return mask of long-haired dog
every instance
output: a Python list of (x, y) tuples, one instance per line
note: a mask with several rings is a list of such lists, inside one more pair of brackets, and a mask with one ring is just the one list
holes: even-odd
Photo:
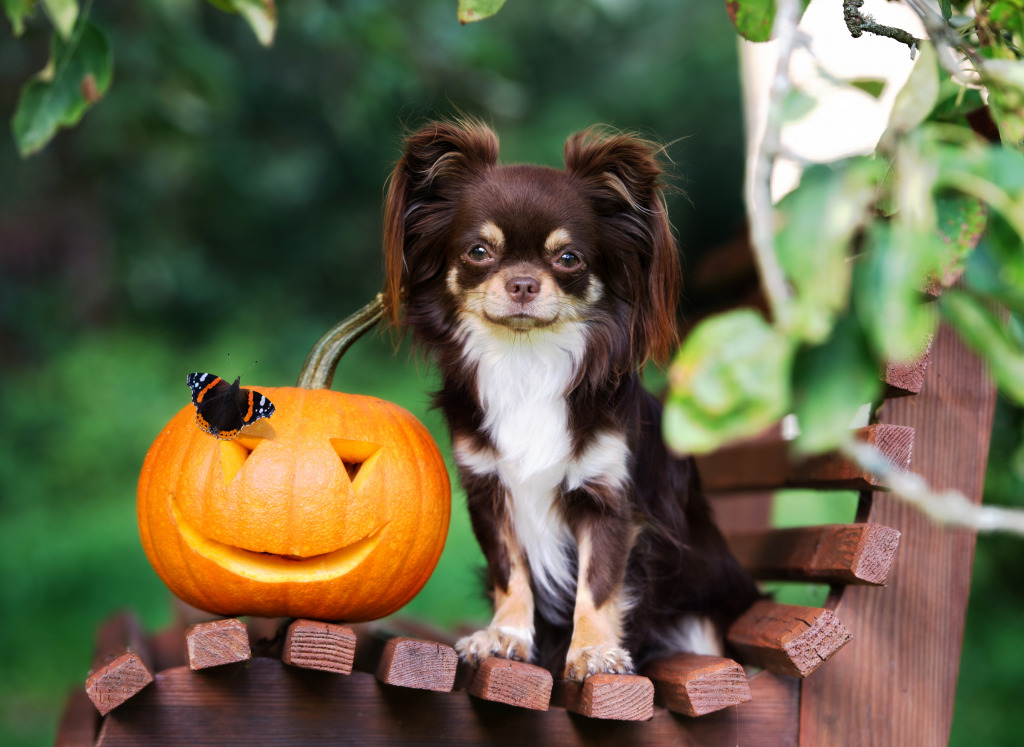
[(757, 597), (757, 589), (729, 552), (712, 519), (691, 460), (673, 458), (662, 445), (660, 404), (642, 386), (638, 371), (647, 359), (664, 360), (675, 346), (681, 267), (663, 201), (658, 147), (634, 137), (590, 130), (570, 137), (565, 146), (565, 170), (527, 165), (499, 166), (497, 136), (478, 122), (430, 124), (411, 136), (391, 179), (385, 207), (386, 305), (392, 320), (409, 326), (439, 365), (444, 379), (435, 401), (446, 416), (474, 530), (485, 556), (494, 602), (493, 620), (487, 628), (457, 642), (459, 653), (472, 664), (490, 656), (537, 662), (576, 681), (594, 673), (627, 673), (654, 656), (674, 651), (721, 652), (723, 630)]

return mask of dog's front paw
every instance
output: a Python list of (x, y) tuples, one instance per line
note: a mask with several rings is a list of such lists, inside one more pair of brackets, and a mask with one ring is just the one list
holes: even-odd
[(581, 682), (590, 675), (599, 673), (622, 674), (628, 674), (634, 671), (633, 663), (629, 652), (620, 647), (605, 645), (595, 645), (569, 651), (566, 662), (565, 675), (567, 679)]
[(478, 666), (483, 659), (493, 656), (507, 659), (528, 662), (532, 654), (532, 632), (505, 627), (489, 627), (456, 641), (455, 647), (462, 658), (470, 664)]

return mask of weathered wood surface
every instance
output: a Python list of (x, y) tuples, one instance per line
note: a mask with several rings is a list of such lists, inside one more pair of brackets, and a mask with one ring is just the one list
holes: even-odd
[(552, 675), (547, 669), (526, 663), (492, 657), (484, 660), (477, 669), (466, 692), (481, 699), (533, 710), (548, 710), (553, 684)]
[[(801, 743), (808, 746), (827, 744), (929, 746), (948, 743), (976, 536), (971, 532), (939, 526), (890, 494), (873, 492), (869, 509), (859, 520), (881, 523), (901, 531), (900, 547), (885, 590), (848, 586), (833, 609), (854, 634), (854, 641), (802, 686)], [(978, 358), (965, 348), (946, 326), (941, 328), (935, 340), (924, 385), (919, 395), (885, 402), (880, 419), (916, 428), (913, 467), (936, 489), (956, 488), (976, 502), (981, 500), (996, 393)]]
[(590, 719), (553, 707), (546, 711), (515, 708), (470, 697), (461, 692), (445, 693), (383, 686), (370, 674), (357, 671), (347, 677), (289, 667), (274, 659), (257, 657), (246, 663), (196, 673), (183, 666), (158, 673), (155, 684), (109, 715), (104, 722), (97, 744), (106, 747), (173, 747), (259, 745), (266, 747), (299, 747), (329, 744), (378, 745), (605, 745), (672, 744), (685, 746), (742, 744), (746, 747), (778, 747), (797, 744), (797, 680), (762, 672), (750, 679), (753, 701), (694, 720), (655, 707), (652, 720), (643, 722)]
[[(789, 453), (789, 444), (781, 438), (744, 443), (695, 458), (705, 489), (709, 491), (746, 491), (787, 487), (869, 490), (880, 486), (877, 479), (840, 455), (825, 454), (794, 462)], [(906, 470), (910, 462), (914, 439), (914, 428), (884, 424), (868, 426), (858, 430), (858, 437), (877, 448), (891, 466)]]
[(887, 363), (881, 377), (886, 385), (885, 397), (891, 398), (916, 394), (921, 391), (930, 359), (931, 348), (934, 342), (934, 337), (930, 337), (923, 353), (917, 360), (903, 363)]
[(352, 629), (343, 625), (303, 619), (294, 620), (288, 627), (280, 659), (286, 664), (297, 667), (341, 674), (348, 674), (352, 672), (356, 646), (356, 636)]
[(650, 662), (642, 671), (653, 682), (658, 698), (671, 711), (691, 717), (701, 716), (750, 701), (752, 697), (748, 680), (743, 668), (733, 660), (715, 656), (683, 653)]
[(850, 641), (850, 633), (831, 610), (778, 603), (768, 600), (757, 602), (730, 627), (727, 637), (729, 643), (737, 653), (740, 660), (749, 665), (762, 666), (776, 673), (798, 677), (805, 677), (816, 670)]
[(376, 669), (375, 676), (379, 681), (390, 685), (443, 692), (451, 691), (454, 685), (458, 662), (458, 655), (452, 647), (436, 642), (403, 636), (389, 639), (385, 644)]
[(96, 654), (86, 680), (85, 691), (100, 714), (106, 714), (138, 693), (153, 680), (152, 667), (152, 658), (137, 622), (132, 615), (122, 614), (113, 618), (101, 627), (98, 633)]
[(100, 716), (96, 708), (84, 690), (76, 688), (68, 697), (58, 728), (53, 747), (93, 747), (95, 742), (100, 723)]
[(582, 683), (560, 678), (554, 685), (551, 697), (551, 704), (590, 718), (626, 721), (648, 721), (654, 716), (654, 686), (651, 680), (645, 676), (616, 674), (593, 674)]
[(900, 533), (896, 530), (879, 524), (858, 523), (765, 530), (726, 536), (730, 547), (744, 568), (756, 578), (766, 580), (791, 580), (824, 583), (884, 585), (898, 546)]
[(185, 632), (186, 645), (189, 664), (193, 670), (201, 670), (247, 660), (252, 657), (247, 627), (242, 621), (235, 618), (225, 618), (212, 621), (193, 624)]

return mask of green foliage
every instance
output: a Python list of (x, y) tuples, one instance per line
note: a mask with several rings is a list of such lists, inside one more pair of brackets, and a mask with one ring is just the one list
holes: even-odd
[(273, 42), (277, 26), (277, 10), (274, 0), (207, 0), (213, 5), (226, 12), (237, 13), (242, 16), (251, 27), (260, 43), (265, 46), (270, 46)]
[(504, 4), (506, 0), (459, 0), (457, 13), (459, 21), (464, 24), (482, 20), (496, 14)]
[(22, 156), (32, 155), (44, 147), (59, 129), (76, 125), (88, 109), (102, 97), (110, 86), (113, 70), (112, 54), (105, 33), (83, 17), (66, 41), (56, 34), (52, 39), (50, 58), (46, 68), (23, 88), (12, 123), (12, 129)]
[(15, 37), (19, 37), (24, 33), (25, 25), (25, 20), (33, 13), (35, 6), (35, 0), (2, 0), (5, 12), (11, 24)]
[(70, 38), (79, 15), (79, 6), (77, 0), (39, 0), (60, 36), (66, 41)]
[(669, 372), (671, 392), (665, 407), (665, 434), (670, 447), (690, 454), (711, 451), (726, 441), (754, 435), (778, 420), (789, 407), (788, 385), (793, 351), (791, 342), (754, 311), (738, 310), (712, 317), (698, 324), (685, 341)]

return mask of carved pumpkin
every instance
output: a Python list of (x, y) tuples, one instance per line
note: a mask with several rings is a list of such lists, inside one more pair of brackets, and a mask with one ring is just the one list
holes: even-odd
[(400, 608), (422, 588), (439, 559), (447, 531), (450, 513), (450, 488), (445, 465), (428, 431), (411, 414), (396, 405), (375, 398), (334, 392), (324, 388), (257, 388), (276, 404), (274, 415), (247, 428), (233, 441), (220, 441), (197, 428), (193, 405), (186, 405), (167, 425), (147, 453), (138, 487), (138, 518), (143, 547), (155, 570), (172, 591), (189, 604), (218, 614), (305, 617), (323, 620), (359, 621), (379, 618)]

